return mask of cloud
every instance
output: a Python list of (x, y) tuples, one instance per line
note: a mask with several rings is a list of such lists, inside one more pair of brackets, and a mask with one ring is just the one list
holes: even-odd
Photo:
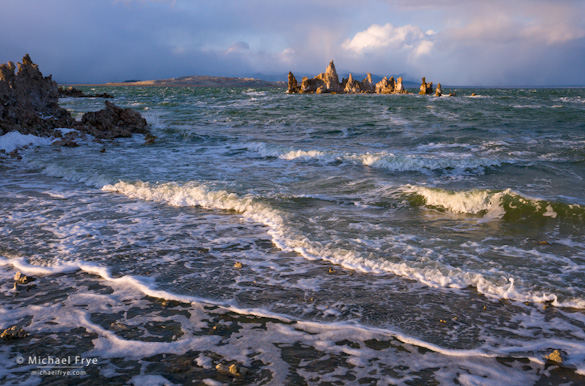
[(435, 32), (424, 33), (420, 27), (412, 25), (408, 25), (399, 27), (394, 27), (390, 22), (382, 26), (375, 24), (372, 25), (364, 31), (358, 33), (351, 39), (345, 40), (342, 45), (344, 49), (352, 51), (358, 54), (362, 54), (386, 48), (401, 49), (412, 49), (424, 43), (425, 48), (433, 45), (429, 39)]
[(237, 53), (245, 52), (250, 50), (250, 45), (245, 42), (241, 41), (232, 45), (226, 50), (226, 54)]
[(339, 72), (370, 72), (380, 75), (405, 74), (407, 79), (419, 79), (423, 74), (434, 81), (455, 84), (511, 85), (525, 82), (535, 84), (585, 84), (585, 1), (579, 0), (365, 0), (357, 8), (351, 0), (284, 0), (276, 2), (267, 0), (228, 0), (212, 1), (168, 0), (52, 0), (4, 1), (0, 15), (0, 34), (11, 37), (0, 41), (0, 62), (19, 59), (28, 52), (43, 71), (61, 82), (103, 82), (119, 80), (167, 78), (185, 75), (258, 76), (262, 74), (285, 74), (290, 70), (308, 75), (321, 73), (330, 60), (334, 59)]

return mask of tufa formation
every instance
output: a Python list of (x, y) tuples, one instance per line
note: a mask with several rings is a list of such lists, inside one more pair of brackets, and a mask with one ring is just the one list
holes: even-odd
[(18, 131), (24, 134), (31, 134), (41, 136), (46, 136), (47, 131), (51, 131), (56, 128), (72, 127), (74, 120), (67, 111), (58, 105), (58, 90), (57, 83), (53, 81), (51, 76), (43, 77), (36, 64), (32, 62), (29, 55), (25, 55), (21, 63), (17, 63), (18, 69), (15, 75), (15, 64), (11, 62), (0, 65), (0, 135), (10, 131)]
[[(288, 93), (343, 93), (347, 94), (360, 93), (399, 94), (407, 94), (408, 92), (403, 85), (401, 76), (396, 79), (384, 77), (380, 82), (374, 84), (370, 73), (361, 81), (354, 79), (351, 73), (347, 79), (343, 78), (340, 84), (333, 60), (331, 60), (325, 72), (318, 75), (311, 79), (303, 77), (300, 86), (291, 71), (288, 75)], [(432, 94), (432, 83), (426, 83), (423, 77), (420, 93), (425, 95)], [(440, 96), (440, 84), (436, 96)]]
[[(58, 105), (59, 91), (57, 83), (49, 76), (44, 78), (38, 67), (27, 54), (23, 57), (22, 62), (17, 64), (19, 70), (15, 73), (16, 67), (12, 61), (0, 65), (0, 135), (13, 131), (44, 137), (52, 137), (63, 138), (56, 143), (65, 146), (76, 146), (72, 137), (90, 134), (99, 139), (110, 139), (118, 137), (128, 137), (135, 133), (146, 134), (148, 138), (154, 138), (147, 128), (147, 122), (137, 111), (130, 109), (123, 109), (106, 100), (106, 108), (97, 112), (85, 113), (80, 122), (73, 119), (68, 111)], [(73, 132), (63, 135), (57, 128), (69, 128), (77, 130), (77, 135)], [(109, 97), (105, 94), (100, 96)], [(70, 92), (75, 93), (72, 88)]]

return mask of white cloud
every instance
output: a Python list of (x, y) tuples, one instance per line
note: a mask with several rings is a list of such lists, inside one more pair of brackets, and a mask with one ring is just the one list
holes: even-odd
[(358, 33), (351, 39), (344, 40), (342, 47), (360, 54), (367, 52), (389, 47), (395, 48), (399, 48), (407, 46), (412, 46), (414, 42), (422, 40), (425, 35), (419, 27), (410, 25), (395, 28), (392, 24), (388, 23), (383, 26), (376, 24), (371, 25), (367, 30)]
[(348, 39), (343, 42), (342, 48), (355, 54), (360, 55), (372, 53), (380, 54), (386, 50), (390, 53), (402, 52), (409, 61), (414, 61), (422, 56), (431, 54), (434, 46), (433, 40), (436, 34), (433, 30), (429, 30), (425, 32), (419, 27), (414, 25), (407, 25), (398, 27), (394, 27), (390, 22), (382, 26), (377, 24), (372, 25), (364, 31), (358, 32), (352, 39)]

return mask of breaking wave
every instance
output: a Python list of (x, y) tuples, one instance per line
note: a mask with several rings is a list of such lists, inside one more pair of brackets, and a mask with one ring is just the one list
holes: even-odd
[[(349, 269), (367, 273), (389, 273), (415, 280), (433, 288), (455, 288), (460, 289), (472, 286), (482, 293), (495, 298), (506, 298), (518, 300), (539, 302), (552, 301), (554, 305), (567, 305), (585, 309), (585, 301), (577, 298), (568, 302), (558, 302), (556, 295), (526, 291), (516, 288), (512, 276), (502, 281), (501, 275), (494, 279), (479, 272), (473, 272), (437, 262), (431, 264), (427, 261), (390, 261), (369, 256), (363, 256), (355, 251), (336, 247), (324, 242), (311, 241), (307, 237), (290, 225), (286, 214), (263, 202), (259, 198), (248, 195), (242, 197), (234, 193), (218, 190), (213, 190), (204, 185), (193, 182), (184, 184), (171, 183), (155, 184), (140, 181), (132, 183), (121, 181), (113, 185), (107, 185), (102, 188), (104, 191), (123, 194), (131, 198), (165, 203), (174, 206), (198, 206), (209, 209), (234, 211), (247, 218), (267, 226), (267, 232), (276, 246), (285, 251), (293, 251), (309, 260), (325, 260)], [(458, 209), (455, 205), (451, 205), (451, 210), (463, 210), (470, 212), (483, 212), (489, 205), (490, 199), (486, 207), (480, 205), (481, 199), (474, 200), (479, 203), (470, 205), (465, 210), (463, 206)], [(447, 200), (443, 200), (443, 205), (448, 205)], [(482, 200), (487, 201), (488, 193)], [(454, 194), (446, 192), (446, 196)]]
[(466, 171), (483, 172), (485, 168), (502, 166), (502, 161), (495, 159), (470, 157), (466, 154), (458, 155), (451, 153), (447, 155), (411, 154), (396, 154), (384, 151), (380, 152), (350, 153), (314, 150), (302, 150), (270, 145), (262, 143), (250, 143), (247, 148), (258, 153), (263, 157), (271, 157), (291, 161), (308, 161), (324, 163), (338, 163), (371, 167), (378, 169), (400, 172), (457, 171)]
[(463, 214), (479, 215), (487, 219), (503, 219), (509, 221), (518, 221), (536, 218), (545, 218), (574, 221), (585, 221), (585, 207), (578, 204), (571, 204), (526, 196), (510, 189), (502, 190), (487, 190), (477, 189), (462, 191), (458, 191), (409, 185), (402, 188), (403, 192), (407, 194), (411, 205), (416, 206), (424, 206), (448, 212)]

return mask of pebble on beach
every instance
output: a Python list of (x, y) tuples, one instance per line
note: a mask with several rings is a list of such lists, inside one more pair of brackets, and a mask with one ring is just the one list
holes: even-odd
[(0, 334), (0, 338), (6, 341), (22, 338), (26, 337), (27, 335), (26, 331), (16, 325), (10, 327), (3, 331), (1, 335)]

